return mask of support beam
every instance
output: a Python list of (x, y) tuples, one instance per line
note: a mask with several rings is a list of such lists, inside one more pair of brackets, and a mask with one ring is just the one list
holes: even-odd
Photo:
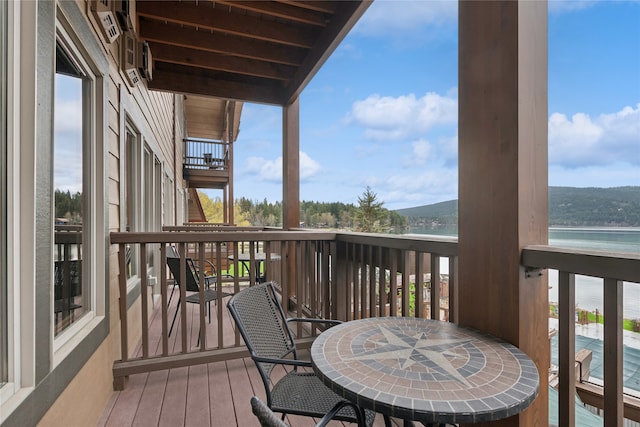
[[(300, 202), (299, 179), (300, 175), (299, 146), (299, 98), (297, 98), (292, 103), (284, 106), (283, 111), (283, 196), (282, 205), (283, 229), (288, 230), (299, 227), (300, 223)], [(296, 261), (295, 256), (291, 256), (295, 251), (295, 242), (289, 242), (289, 256), (286, 261), (286, 269), (285, 273), (291, 286), (289, 287), (290, 297), (295, 292), (296, 286)]]
[(547, 3), (543, 1), (459, 1), (459, 323), (488, 332), (516, 345), (529, 355), (537, 365), (540, 376), (540, 394), (531, 407), (521, 414), (489, 425), (496, 426), (534, 426), (548, 424), (548, 372), (550, 356), (548, 334), (548, 295), (546, 275), (527, 277), (520, 261), (523, 246), (531, 244), (545, 244), (548, 240), (547, 102)]
[(227, 203), (226, 209), (228, 209), (228, 215), (224, 222), (228, 224), (235, 225), (235, 211), (234, 188), (234, 154), (233, 156), (235, 141), (237, 137), (235, 133), (235, 123), (236, 101), (229, 101), (227, 108), (227, 122), (228, 138), (227, 142), (228, 152), (228, 166), (229, 178), (228, 183), (225, 189), (225, 195)]
[(300, 202), (299, 179), (300, 175), (299, 146), (299, 97), (290, 104), (283, 107), (283, 212), (283, 229), (287, 230), (293, 228), (298, 228), (300, 220)]

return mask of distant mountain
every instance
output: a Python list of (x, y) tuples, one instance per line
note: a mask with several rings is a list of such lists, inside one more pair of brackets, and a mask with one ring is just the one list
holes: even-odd
[(458, 200), (450, 200), (429, 205), (426, 205), (415, 207), (396, 210), (396, 213), (403, 216), (411, 218), (431, 218), (450, 217), (457, 218), (458, 208)]
[[(640, 186), (627, 186), (623, 187), (603, 188), (549, 187), (549, 222), (551, 226), (631, 226), (636, 227), (640, 226)], [(437, 224), (441, 225), (457, 223), (457, 199), (434, 204), (396, 210), (398, 214), (408, 218), (409, 225)]]

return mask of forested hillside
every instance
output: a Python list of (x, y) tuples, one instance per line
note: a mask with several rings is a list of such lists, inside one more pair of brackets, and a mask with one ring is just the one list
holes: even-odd
[[(625, 187), (603, 188), (549, 187), (549, 225), (554, 226), (640, 226), (640, 186), (629, 186)], [(408, 218), (409, 225), (439, 224), (457, 224), (457, 200), (452, 200), (435, 204), (398, 210), (395, 212)]]

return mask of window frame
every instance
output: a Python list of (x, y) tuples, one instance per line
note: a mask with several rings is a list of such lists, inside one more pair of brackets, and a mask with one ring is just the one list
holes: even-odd
[[(82, 219), (81, 242), (77, 247), (78, 257), (82, 262), (80, 282), (82, 303), (79, 312), (68, 313), (70, 323), (57, 332), (57, 314), (53, 311), (54, 337), (56, 339), (88, 314), (92, 313), (95, 305), (93, 299), (94, 290), (91, 286), (87, 273), (95, 262), (86, 255), (91, 243), (90, 237), (91, 231), (88, 227), (90, 220), (92, 205), (89, 192), (91, 183), (90, 168), (92, 147), (91, 128), (95, 125), (92, 119), (91, 108), (95, 101), (94, 92), (96, 81), (87, 69), (87, 65), (82, 63), (82, 58), (76, 55), (65, 34), (58, 30), (56, 34), (56, 62), (58, 58), (58, 48), (68, 58), (68, 62), (75, 74), (57, 72), (57, 65), (54, 73), (54, 101), (53, 112), (55, 121), (58, 107), (58, 99), (55, 94), (58, 90), (58, 74), (78, 79), (80, 85), (81, 111), (82, 126), (80, 130), (81, 162), (82, 208), (81, 215)], [(52, 149), (54, 160), (57, 152), (64, 144), (57, 138), (55, 125), (52, 143)], [(56, 169), (54, 164), (53, 172), (54, 218), (55, 214)], [(53, 237), (53, 247), (57, 245), (55, 241), (56, 233), (54, 224)], [(54, 263), (58, 261), (54, 255)], [(52, 285), (56, 281), (55, 276)], [(75, 316), (79, 316), (78, 321)]]
[[(83, 289), (87, 294), (83, 301), (87, 306), (78, 319), (59, 332), (55, 334), (55, 321), (52, 325), (54, 354), (89, 324), (96, 316), (96, 284), (92, 277), (95, 273), (97, 262), (93, 249), (96, 239), (95, 220), (94, 222), (95, 207), (93, 190), (94, 186), (94, 164), (93, 160), (97, 155), (94, 143), (97, 131), (95, 114), (98, 101), (96, 94), (97, 79), (92, 68), (92, 64), (86, 59), (70, 33), (60, 21), (56, 19), (56, 47), (60, 46), (78, 69), (82, 75), (82, 142), (82, 198), (83, 208), (82, 256), (82, 277)], [(56, 141), (54, 136), (52, 140), (52, 154), (55, 150)], [(55, 242), (51, 249), (51, 260), (54, 259), (53, 249)], [(51, 229), (53, 233), (52, 242), (54, 242), (55, 231)], [(51, 314), (55, 316), (52, 303)], [(54, 66), (54, 76), (58, 73)], [(54, 114), (56, 106), (54, 98)], [(52, 183), (54, 174), (52, 169)], [(53, 276), (51, 282), (53, 290)]]
[(0, 113), (0, 161), (0, 235), (4, 237), (0, 239), (0, 390), (9, 384), (9, 318), (8, 314), (9, 304), (9, 285), (7, 264), (8, 247), (7, 195), (8, 167), (7, 139), (8, 133), (7, 125), (8, 119), (8, 95), (7, 91), (8, 73), (8, 45), (9, 31), (8, 6), (7, 2), (1, 2), (0, 7), (0, 54)]
[[(121, 130), (123, 134), (121, 152), (123, 152), (121, 169), (125, 174), (121, 188), (121, 198), (120, 202), (121, 210), (121, 217), (125, 219), (120, 221), (120, 231), (141, 231), (141, 226), (140, 213), (143, 207), (141, 203), (141, 175), (140, 171), (141, 159), (142, 135), (138, 128), (131, 117), (125, 114), (124, 125)], [(130, 254), (131, 258), (132, 273), (127, 278), (127, 291), (130, 292), (140, 281), (140, 271), (138, 251), (135, 244)]]
[[(12, 178), (7, 184), (8, 359), (10, 382), (0, 389), (0, 423), (35, 425), (59, 396), (60, 391), (68, 385), (109, 335), (109, 246), (106, 234), (108, 223), (107, 182), (105, 173), (109, 83), (109, 60), (87, 19), (84, 11), (77, 2), (4, 2), (8, 8), (7, 67), (7, 174)], [(91, 212), (88, 226), (92, 234), (86, 255), (96, 260), (87, 276), (96, 292), (92, 295), (95, 318), (86, 321), (83, 328), (77, 327), (55, 340), (53, 336), (53, 291), (47, 288), (53, 279), (53, 182), (52, 157), (53, 117), (52, 113), (55, 70), (56, 35), (59, 28), (64, 28), (70, 40), (90, 66), (91, 73), (95, 78), (94, 91), (95, 98), (91, 110), (91, 151), (90, 160), (91, 180)], [(43, 261), (34, 264), (32, 258)]]

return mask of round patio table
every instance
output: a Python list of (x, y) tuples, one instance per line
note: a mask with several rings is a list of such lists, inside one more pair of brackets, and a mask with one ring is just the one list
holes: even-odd
[(343, 323), (326, 330), (317, 337), (311, 348), (312, 365), (317, 376), (329, 387), (341, 396), (363, 407), (389, 416), (431, 424), (448, 423), (474, 423), (498, 420), (520, 413), (534, 401), (539, 391), (539, 373), (531, 359), (515, 346), (489, 335), (451, 323), (419, 318), (388, 317), (363, 319)]

